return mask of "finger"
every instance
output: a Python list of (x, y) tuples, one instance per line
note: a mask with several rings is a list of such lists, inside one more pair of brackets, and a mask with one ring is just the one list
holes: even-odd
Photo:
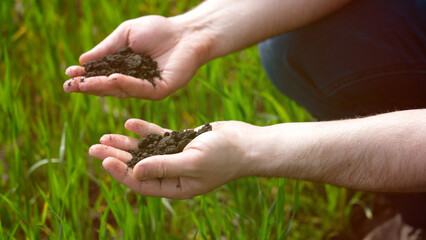
[(70, 79), (64, 82), (63, 87), (64, 91), (67, 92), (80, 92), (79, 83), (86, 80), (85, 79), (84, 77), (76, 77), (71, 79)]
[(95, 47), (89, 51), (81, 55), (79, 59), (81, 65), (90, 61), (99, 59), (105, 55), (116, 53), (118, 49), (127, 45), (127, 39), (129, 28), (129, 24), (125, 22), (118, 27), (107, 37)]
[(192, 174), (197, 171), (194, 168), (194, 164), (197, 159), (201, 157), (199, 151), (194, 149), (189, 149), (178, 154), (161, 155), (153, 156), (145, 159), (136, 164), (133, 170), (133, 173), (136, 179), (142, 180), (156, 178), (162, 178), (185, 177), (196, 177)]
[(136, 149), (138, 145), (139, 140), (135, 138), (125, 136), (116, 134), (107, 134), (103, 136), (102, 136), (100, 140), (101, 144), (124, 150), (127, 150)]
[(77, 76), (82, 76), (85, 72), (85, 71), (84, 67), (78, 66), (71, 66), (66, 69), (65, 74), (69, 76), (70, 78), (79, 77)]
[(164, 129), (156, 124), (150, 123), (146, 121), (138, 119), (128, 119), (125, 124), (125, 128), (144, 138), (148, 136), (149, 134), (153, 134), (164, 135), (165, 131), (170, 132), (170, 130), (166, 129)]
[[(98, 76), (86, 78), (82, 77), (76, 77), (67, 81), (63, 85), (64, 91), (69, 92), (79, 92), (101, 96), (128, 97), (139, 97), (141, 96), (139, 92), (132, 89), (133, 84), (127, 85), (129, 78), (132, 83), (136, 81), (147, 89), (153, 88), (152, 84), (147, 81), (142, 80), (120, 74), (115, 74), (108, 76)], [(152, 91), (156, 91), (155, 89)]]
[(97, 77), (84, 78), (86, 79), (78, 81), (77, 83), (79, 91), (87, 94), (91, 94), (101, 96), (109, 96), (122, 97), (126, 97), (125, 93), (124, 93), (111, 82), (107, 76), (95, 76)]
[(152, 83), (147, 80), (145, 80), (121, 74), (113, 74), (109, 76), (109, 77), (114, 85), (116, 86), (128, 95), (133, 97), (137, 97), (152, 100), (160, 100), (167, 96), (167, 94), (165, 91), (168, 87), (164, 81), (154, 80), (156, 85), (155, 88)]
[(141, 181), (137, 180), (133, 175), (131, 169), (127, 167), (127, 165), (121, 161), (112, 157), (110, 157), (105, 159), (102, 163), (107, 172), (114, 178), (118, 181), (131, 189), (137, 193), (142, 195), (156, 197), (164, 197), (180, 199), (184, 197), (182, 192), (182, 188), (179, 179), (175, 178), (169, 179), (152, 179)]
[(90, 155), (101, 160), (103, 160), (109, 157), (113, 157), (125, 163), (132, 159), (132, 155), (128, 152), (109, 146), (100, 144), (95, 144), (90, 147), (89, 151), (89, 155)]

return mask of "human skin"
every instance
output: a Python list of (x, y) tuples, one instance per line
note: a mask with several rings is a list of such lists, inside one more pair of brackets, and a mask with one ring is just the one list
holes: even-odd
[(347, 4), (351, 0), (328, 0), (324, 1), (292, 0), (279, 1), (275, 0), (232, 0), (210, 0), (204, 2), (189, 12), (181, 15), (169, 18), (158, 16), (147, 16), (123, 22), (116, 30), (90, 51), (81, 55), (79, 60), (81, 64), (98, 59), (105, 55), (114, 53), (123, 46), (129, 46), (134, 52), (149, 55), (157, 62), (161, 72), (162, 80), (156, 80), (156, 88), (150, 82), (119, 74), (114, 74), (108, 76), (91, 77), (81, 81), (85, 69), (80, 66), (71, 66), (65, 72), (71, 79), (64, 82), (63, 87), (66, 92), (78, 92), (102, 96), (131, 97), (155, 100), (161, 100), (182, 87), (189, 82), (200, 66), (213, 59), (247, 47), (266, 39), (298, 28), (317, 20), (333, 12)]
[[(213, 130), (196, 137), (181, 153), (148, 157), (131, 169), (124, 163), (132, 158), (126, 150), (137, 147), (138, 139), (114, 134), (104, 135), (100, 140), (100, 144), (93, 145), (89, 151), (91, 156), (101, 159), (106, 170), (116, 179), (137, 193), (148, 196), (183, 199), (206, 193), (230, 181), (249, 176), (294, 178), (326, 183), (354, 189), (379, 192), (417, 192), (426, 191), (426, 109), (400, 111), (356, 119), (321, 122), (287, 123), (261, 127), (235, 121), (228, 121), (212, 123)], [(130, 119), (124, 124), (127, 129), (143, 137), (150, 133), (162, 134), (168, 130), (142, 120)]]
[[(232, 180), (248, 176), (275, 177), (284, 177), (322, 182), (344, 187), (373, 191), (384, 191), (407, 192), (426, 191), (426, 137), (425, 110), (411, 110), (391, 113), (364, 118), (329, 122), (287, 123), (264, 127), (259, 127), (240, 122), (213, 122), (213, 131), (201, 135), (192, 141), (182, 153), (150, 157), (137, 164), (134, 169), (128, 169), (125, 162), (131, 158), (130, 154), (122, 150), (136, 148), (138, 139), (111, 134), (101, 137), (100, 144), (90, 147), (89, 154), (103, 160), (103, 166), (117, 180), (142, 195), (179, 199), (191, 197), (208, 192)], [(132, 97), (156, 100), (162, 99), (185, 85), (201, 65), (213, 59), (244, 48), (263, 40), (303, 26), (332, 13), (347, 4), (350, 0), (309, 1), (305, 0), (234, 0), (209, 0), (187, 13), (171, 18), (148, 16), (124, 22), (110, 35), (94, 48), (80, 57), (81, 64), (114, 52), (124, 46), (130, 46), (135, 52), (149, 55), (158, 62), (163, 78), (154, 88), (149, 82), (119, 74), (113, 74), (108, 77), (93, 77), (80, 81), (84, 69), (80, 66), (72, 66), (66, 70), (66, 74), (74, 79), (64, 82), (64, 90), (68, 92), (79, 92), (103, 96)], [(144, 137), (149, 133), (162, 133), (167, 130), (142, 120), (132, 119), (126, 122), (126, 128)]]

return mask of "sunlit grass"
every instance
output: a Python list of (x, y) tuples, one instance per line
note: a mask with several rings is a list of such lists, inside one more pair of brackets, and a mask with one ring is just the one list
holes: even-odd
[(350, 199), (345, 189), (283, 179), (247, 178), (232, 182), (210, 193), (189, 200), (173, 201), (136, 195), (111, 178), (103, 169), (99, 160), (88, 157), (87, 150), (105, 133), (133, 134), (124, 129), (123, 124), (129, 118), (141, 118), (172, 129), (192, 128), (207, 122), (222, 120), (239, 120), (259, 125), (264, 125), (292, 121), (312, 121), (311, 117), (293, 102), (280, 94), (270, 83), (261, 67), (255, 47), (213, 61), (202, 67), (186, 87), (162, 101), (156, 102), (134, 99), (120, 99), (64, 93), (62, 89), (65, 67), (78, 63), (78, 56), (91, 48), (125, 20), (148, 14), (174, 15), (189, 9), (201, 1), (38, 1), (34, 0), (16, 1), (0, 1), (1, 38), (0, 59), (0, 116), (2, 120), (0, 127), (0, 176), (0, 239), (96, 239), (258, 239), (315, 239), (346, 228), (350, 212), (350, 203), (359, 204), (361, 193)]

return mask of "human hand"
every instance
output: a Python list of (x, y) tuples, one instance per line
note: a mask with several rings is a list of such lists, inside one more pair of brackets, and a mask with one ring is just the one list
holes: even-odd
[[(212, 123), (212, 131), (201, 134), (189, 143), (181, 153), (166, 155), (159, 155), (146, 158), (135, 165), (133, 169), (127, 167), (126, 163), (133, 157), (126, 150), (137, 148), (139, 140), (135, 138), (113, 134), (108, 134), (101, 137), (100, 144), (93, 145), (89, 151), (89, 155), (103, 160), (103, 167), (117, 180), (141, 195), (157, 197), (165, 197), (173, 199), (183, 199), (206, 193), (232, 180), (251, 175), (254, 166), (250, 164), (250, 150), (251, 139), (255, 134), (257, 127), (241, 122), (228, 121)], [(152, 133), (163, 135), (168, 130), (151, 123), (136, 119), (130, 119), (125, 124), (126, 128), (142, 137)]]
[(140, 18), (129, 20), (123, 23), (105, 39), (90, 51), (81, 55), (79, 60), (81, 64), (98, 59), (107, 54), (113, 54), (122, 47), (129, 46), (133, 51), (137, 53), (151, 56), (158, 64), (158, 66), (161, 70), (161, 80), (156, 79), (156, 86), (155, 87), (148, 81), (116, 73), (109, 76), (100, 76), (84, 78), (84, 67), (80, 66), (71, 66), (66, 70), (66, 74), (72, 78), (64, 83), (63, 87), (66, 92), (78, 92), (102, 96), (129, 97), (141, 98), (153, 100), (161, 100), (183, 86), (190, 80), (197, 70), (205, 61), (203, 58), (206, 47), (207, 39), (200, 34), (195, 33), (185, 28), (185, 26), (172, 18), (166, 18), (159, 16), (146, 16)]

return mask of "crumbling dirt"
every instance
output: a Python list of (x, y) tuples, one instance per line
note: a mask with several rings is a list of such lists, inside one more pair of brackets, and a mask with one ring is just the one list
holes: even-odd
[(182, 152), (186, 145), (190, 143), (194, 138), (204, 133), (212, 130), (211, 124), (207, 123), (200, 130), (196, 131), (190, 129), (179, 131), (166, 132), (163, 136), (156, 134), (149, 134), (147, 138), (144, 138), (139, 141), (137, 149), (127, 151), (132, 154), (132, 159), (126, 163), (128, 167), (132, 168), (140, 161), (146, 158), (154, 155), (158, 155), (171, 154)]
[(161, 72), (156, 61), (155, 61), (149, 56), (141, 54), (134, 53), (130, 48), (126, 46), (118, 50), (116, 54), (108, 55), (103, 56), (100, 60), (94, 60), (87, 63), (83, 64), (85, 71), (84, 77), (103, 76), (108, 76), (114, 73), (118, 73), (138, 78), (147, 80), (155, 86), (154, 78), (161, 79), (160, 72)]

